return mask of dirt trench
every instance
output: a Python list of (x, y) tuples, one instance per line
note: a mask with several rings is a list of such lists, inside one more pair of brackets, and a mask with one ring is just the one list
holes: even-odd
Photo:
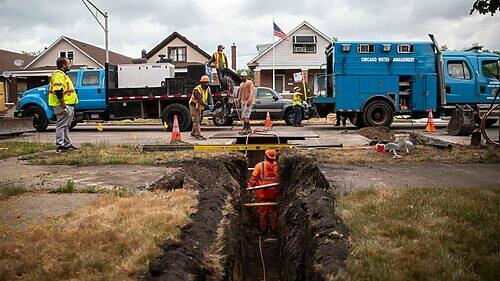
[[(163, 254), (150, 262), (149, 271), (143, 279), (152, 280), (263, 280), (264, 273), (260, 253), (257, 214), (253, 208), (242, 207), (242, 203), (250, 201), (251, 194), (245, 190), (247, 179), (247, 161), (242, 155), (228, 158), (201, 159), (184, 162), (177, 166), (177, 171), (162, 178), (152, 187), (162, 189), (191, 188), (199, 190), (199, 202), (197, 212), (191, 216), (192, 222), (181, 229), (180, 241), (166, 240), (163, 245)], [(287, 152), (281, 156), (279, 160), (282, 179), (282, 192), (278, 199), (278, 234), (263, 237), (261, 241), (266, 271), (266, 280), (329, 280), (333, 277), (344, 277), (344, 263), (347, 257), (347, 248), (348, 230), (334, 213), (334, 198), (327, 190), (329, 186), (326, 180), (312, 160)]]

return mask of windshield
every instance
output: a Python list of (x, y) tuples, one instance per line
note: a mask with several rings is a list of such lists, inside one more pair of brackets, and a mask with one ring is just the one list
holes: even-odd
[(490, 61), (483, 61), (482, 63), (482, 67), (483, 73), (486, 77), (499, 79), (500, 75), (499, 66), (498, 62), (496, 60), (492, 60)]
[(76, 85), (77, 76), (78, 72), (68, 72), (67, 76), (68, 74), (68, 76), (71, 80), (74, 86), (75, 85)]

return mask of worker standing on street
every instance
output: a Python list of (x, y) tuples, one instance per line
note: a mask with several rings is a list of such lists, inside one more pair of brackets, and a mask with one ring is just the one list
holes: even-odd
[(303, 114), (302, 99), (302, 94), (299, 87), (295, 87), (293, 90), (293, 94), (292, 99), (293, 97), (293, 103), (292, 103), (294, 111), (294, 127), (302, 127), (301, 123)]
[(49, 106), (53, 108), (55, 114), (57, 119), (56, 126), (56, 152), (61, 153), (77, 149), (71, 143), (69, 136), (69, 128), (73, 122), (74, 112), (74, 106), (79, 102), (77, 94), (75, 91), (72, 80), (67, 76), (67, 72), (71, 69), (71, 65), (68, 59), (62, 57), (57, 59), (56, 63), (57, 69), (51, 76), (48, 100)]
[(195, 137), (198, 140), (207, 140), (201, 133), (201, 126), (200, 124), (203, 110), (208, 109), (212, 110), (213, 106), (213, 101), (209, 85), (210, 81), (209, 77), (205, 75), (201, 77), (199, 85), (194, 88), (190, 99), (189, 106), (191, 119), (193, 124), (192, 129), (191, 136)]
[(238, 96), (238, 103), (241, 109), (241, 119), (243, 123), (243, 129), (238, 133), (243, 134), (248, 134), (253, 133), (250, 124), (250, 118), (253, 107), (255, 103), (254, 89), (254, 85), (252, 81), (248, 79), (248, 75), (245, 71), (240, 74), (243, 82), (240, 85)]
[[(256, 165), (249, 182), (249, 187), (259, 186), (268, 184), (279, 183), (278, 168), (276, 161), (276, 150), (265, 150), (265, 160)], [(274, 206), (261, 206), (263, 207), (256, 207), (259, 215), (259, 229), (261, 234), (266, 234), (270, 228), (271, 232), (276, 232), (276, 211)], [(257, 198), (257, 202), (274, 202), (279, 194), (279, 191), (277, 187), (268, 187), (270, 188), (256, 190), (255, 194)]]
[(213, 63), (213, 64), (216, 69), (220, 84), (222, 88), (226, 88), (225, 77), (228, 65), (227, 64), (227, 57), (224, 53), (224, 46), (220, 45), (219, 45), (217, 50), (212, 56), (208, 64), (209, 65)]
[(336, 122), (335, 126), (340, 126), (341, 123), (341, 121), (343, 126), (346, 126), (346, 117), (340, 113), (338, 112), (336, 112)]

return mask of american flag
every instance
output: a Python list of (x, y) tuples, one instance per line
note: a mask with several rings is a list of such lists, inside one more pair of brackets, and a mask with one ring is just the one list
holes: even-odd
[(274, 36), (276, 36), (284, 40), (288, 40), (288, 36), (273, 22), (274, 28)]

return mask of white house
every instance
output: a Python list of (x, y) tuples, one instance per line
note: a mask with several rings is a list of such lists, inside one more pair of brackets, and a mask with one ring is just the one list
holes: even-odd
[(325, 52), (326, 47), (332, 44), (336, 40), (326, 35), (307, 22), (305, 21), (287, 34), (290, 39), (276, 41), (275, 44), (260, 44), (257, 47), (259, 54), (248, 63), (248, 67), (254, 71), (254, 81), (256, 85), (268, 87), (273, 87), (273, 46), (275, 55), (274, 62), (276, 91), (281, 92), (290, 92), (297, 84), (294, 83), (293, 74), (301, 71), (310, 91), (318, 92), (323, 85), (322, 81), (317, 81), (318, 76), (322, 74), (321, 66), (326, 63)]

